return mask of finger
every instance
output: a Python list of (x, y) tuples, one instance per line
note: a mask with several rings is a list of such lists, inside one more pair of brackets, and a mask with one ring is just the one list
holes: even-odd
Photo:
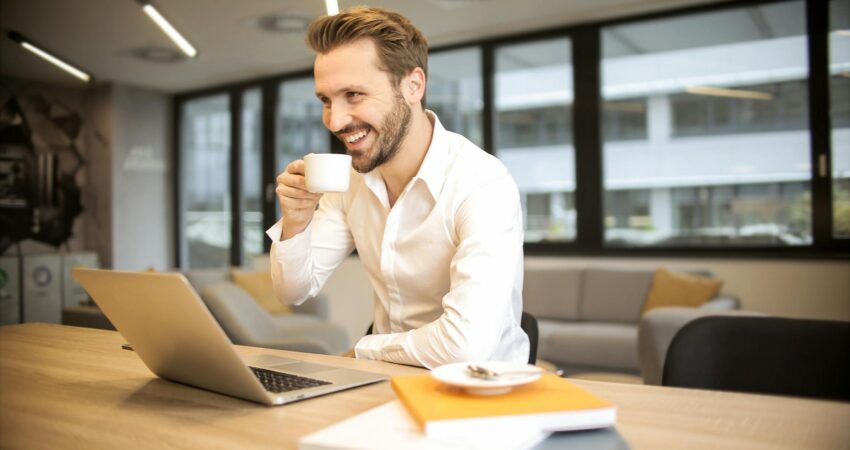
[(305, 171), (304, 169), (305, 165), (304, 166), (304, 161), (299, 159), (292, 162), (286, 168), (285, 172), (295, 174), (304, 175)]
[(314, 203), (318, 202), (322, 195), (321, 193), (314, 193), (301, 189), (285, 185), (278, 185), (275, 190), (275, 191), (279, 198), (306, 199), (310, 200)]
[(281, 205), (282, 209), (291, 210), (307, 210), (314, 211), (318, 202), (312, 200), (306, 199), (301, 199), (285, 198), (281, 200)]

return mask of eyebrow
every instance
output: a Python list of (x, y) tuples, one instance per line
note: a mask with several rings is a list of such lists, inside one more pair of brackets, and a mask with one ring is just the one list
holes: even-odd
[[(362, 92), (366, 90), (366, 87), (362, 85), (348, 85), (336, 90), (331, 94), (337, 94), (345, 92), (353, 91)], [(328, 97), (324, 93), (320, 91), (315, 92), (316, 97), (320, 98), (323, 97)]]

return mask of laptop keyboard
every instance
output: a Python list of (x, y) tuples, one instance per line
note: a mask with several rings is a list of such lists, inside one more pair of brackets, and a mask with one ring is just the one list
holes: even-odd
[(251, 370), (267, 391), (274, 393), (278, 393), (331, 384), (330, 382), (285, 373), (249, 366)]

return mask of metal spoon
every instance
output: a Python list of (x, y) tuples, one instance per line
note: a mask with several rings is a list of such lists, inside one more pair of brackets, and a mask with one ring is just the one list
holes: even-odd
[(471, 377), (486, 380), (492, 380), (512, 376), (516, 377), (520, 376), (538, 374), (544, 372), (541, 370), (533, 370), (529, 369), (523, 370), (496, 371), (474, 364), (469, 364), (466, 369), (467, 374)]

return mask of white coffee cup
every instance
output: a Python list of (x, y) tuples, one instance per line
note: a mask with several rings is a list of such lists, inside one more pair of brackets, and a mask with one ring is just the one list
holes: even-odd
[(329, 153), (317, 154), (307, 154), (303, 159), (305, 164), (306, 187), (309, 191), (314, 193), (343, 192), (347, 190), (350, 182), (351, 164), (351, 156), (343, 154), (331, 154)]

